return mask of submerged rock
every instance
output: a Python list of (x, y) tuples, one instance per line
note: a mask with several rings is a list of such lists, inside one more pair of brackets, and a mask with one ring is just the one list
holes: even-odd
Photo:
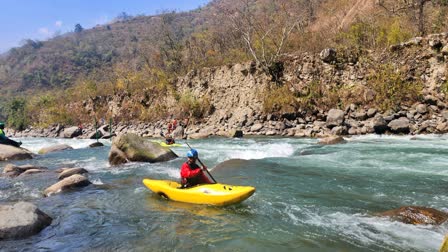
[(89, 145), (90, 148), (100, 147), (104, 146), (104, 144), (100, 142), (96, 142)]
[(39, 233), (43, 229), (51, 224), (52, 220), (53, 219), (44, 213), (34, 205), (30, 203), (26, 202), (20, 202), (13, 204), (8, 204), (0, 205), (0, 240), (7, 239), (19, 239), (23, 238)]
[(325, 138), (319, 140), (318, 144), (328, 145), (333, 144), (345, 143), (346, 141), (343, 137), (339, 136), (333, 136)]
[(57, 144), (59, 145), (48, 146), (50, 147), (45, 147), (39, 150), (38, 154), (46, 154), (48, 153), (61, 151), (65, 150), (69, 150), (74, 149), (70, 146), (65, 144)]
[(380, 216), (390, 217), (391, 218), (398, 221), (409, 224), (420, 224), (439, 225), (444, 222), (448, 219), (448, 213), (447, 213), (431, 208), (416, 206), (405, 206), (399, 208), (379, 213)]

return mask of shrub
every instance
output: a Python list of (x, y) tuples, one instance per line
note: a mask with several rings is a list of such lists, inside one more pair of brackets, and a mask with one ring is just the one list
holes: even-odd
[(275, 85), (262, 92), (261, 96), (263, 100), (263, 108), (266, 113), (286, 113), (293, 112), (297, 110), (299, 106), (298, 100), (294, 94), (288, 87), (288, 85), (284, 85), (280, 86)]
[(375, 98), (374, 102), (376, 106), (383, 110), (396, 109), (401, 105), (409, 104), (417, 101), (420, 97), (423, 86), (421, 82), (414, 81), (414, 82), (405, 81), (401, 73), (395, 69), (395, 67), (390, 64), (385, 64), (377, 67), (369, 77), (366, 85), (371, 88), (375, 93)]
[(213, 109), (209, 96), (205, 96), (199, 99), (189, 92), (182, 94), (180, 98), (178, 103), (179, 107), (179, 114), (185, 116), (189, 117), (200, 118), (205, 116), (214, 110)]

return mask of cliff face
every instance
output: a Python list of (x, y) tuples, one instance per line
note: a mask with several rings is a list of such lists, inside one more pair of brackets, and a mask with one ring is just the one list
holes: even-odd
[[(203, 135), (220, 134), (239, 128), (246, 134), (269, 135), (312, 136), (377, 133), (446, 133), (448, 114), (446, 102), (447, 83), (448, 33), (430, 35), (423, 38), (415, 38), (405, 43), (393, 46), (382, 52), (370, 52), (358, 58), (350, 57), (341, 60), (337, 52), (331, 49), (325, 50), (319, 54), (288, 55), (283, 58), (279, 81), (273, 83), (271, 75), (267, 74), (252, 63), (238, 64), (192, 71), (182, 78), (178, 78), (172, 85), (179, 95), (190, 96), (203, 103), (208, 103), (209, 108), (202, 119), (194, 121), (187, 129), (187, 134), (203, 133)], [(82, 106), (87, 113), (102, 107), (104, 113), (116, 118), (126, 114), (131, 118), (146, 110), (150, 113), (156, 113), (157, 107), (153, 104), (164, 104), (167, 114), (149, 123), (130, 123), (124, 120), (119, 128), (121, 132), (133, 131), (145, 136), (158, 136), (170, 117), (187, 118), (189, 110), (179, 115), (180, 99), (171, 95), (147, 99), (148, 93), (143, 92), (134, 96), (124, 93), (111, 97), (96, 97), (83, 103), (71, 106)], [(394, 97), (379, 96), (379, 91), (388, 94), (387, 89), (396, 89), (396, 86), (387, 86), (382, 82), (388, 82), (388, 76), (380, 76), (380, 80), (371, 84), (372, 77), (383, 74), (377, 70), (383, 65), (392, 65), (393, 75), (398, 72), (402, 82), (409, 86), (419, 86), (419, 95), (413, 98), (404, 96), (403, 102), (392, 108), (385, 109), (378, 106), (382, 101), (378, 98), (395, 100)], [(288, 112), (264, 112), (264, 95), (277, 86), (286, 86), (295, 99), (302, 101), (296, 109)], [(391, 94), (395, 95), (399, 94), (406, 95), (406, 90), (391, 90)], [(319, 93), (316, 99), (310, 99), (312, 91)], [(133, 104), (144, 104), (144, 108), (137, 109)], [(375, 85), (382, 86), (384, 90), (378, 89)]]
[[(338, 90), (339, 103), (344, 105), (343, 109), (352, 103), (363, 109), (375, 108), (375, 88), (368, 84), (369, 78), (376, 74), (377, 66), (387, 64), (393, 66), (410, 85), (422, 84), (421, 99), (429, 95), (433, 95), (443, 109), (446, 101), (444, 90), (447, 84), (448, 34), (444, 33), (427, 36), (423, 38), (414, 38), (408, 42), (390, 47), (387, 51), (377, 53), (371, 52), (359, 59), (354, 59), (343, 62), (338, 62), (337, 55), (331, 52), (323, 51), (320, 55), (316, 54), (288, 55), (283, 59), (282, 85), (288, 85), (291, 92), (304, 96), (309, 90), (312, 83), (319, 83), (323, 97), (329, 95), (330, 90)], [(175, 83), (176, 89), (182, 93), (190, 92), (197, 97), (204, 97), (208, 96), (215, 110), (208, 119), (209, 124), (222, 125), (226, 123), (233, 125), (243, 121), (249, 117), (258, 117), (263, 116), (263, 101), (261, 95), (271, 83), (271, 77), (253, 65), (248, 63), (243, 65), (224, 66), (219, 68), (209, 68), (192, 72)], [(326, 104), (316, 104), (316, 109), (324, 112), (336, 107), (330, 107)], [(418, 100), (412, 101), (408, 104), (400, 104), (406, 108), (415, 104)], [(298, 108), (305, 114), (309, 112), (304, 108)], [(176, 106), (175, 102), (171, 101), (171, 106)]]

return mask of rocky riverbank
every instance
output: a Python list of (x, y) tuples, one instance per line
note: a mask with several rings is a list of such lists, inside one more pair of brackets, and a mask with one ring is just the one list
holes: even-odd
[[(384, 134), (442, 134), (448, 132), (448, 112), (446, 104), (438, 97), (427, 95), (422, 103), (417, 103), (409, 107), (402, 106), (399, 112), (390, 111), (382, 113), (373, 108), (368, 109), (360, 108), (353, 104), (343, 109), (332, 109), (328, 111), (314, 111), (310, 113), (299, 111), (279, 117), (272, 115), (262, 115), (254, 113), (231, 125), (226, 119), (221, 124), (215, 125), (209, 122), (206, 117), (203, 121), (190, 122), (187, 126), (183, 125), (178, 126), (174, 133), (175, 138), (205, 138), (211, 136), (235, 136), (236, 132), (241, 132), (245, 135), (279, 136), (298, 137), (323, 137), (331, 135), (341, 135)], [(158, 137), (167, 132), (167, 126), (168, 122), (165, 120), (154, 123), (132, 123), (128, 124), (120, 123), (112, 125), (112, 131), (108, 125), (102, 125), (96, 132), (92, 125), (87, 125), (81, 129), (77, 127), (66, 127), (59, 125), (43, 129), (37, 128), (29, 128), (20, 132), (15, 132), (7, 129), (7, 134), (12, 137), (54, 137), (71, 138), (75, 137), (95, 139), (97, 135), (101, 138), (109, 138), (115, 134), (133, 133), (145, 137)]]

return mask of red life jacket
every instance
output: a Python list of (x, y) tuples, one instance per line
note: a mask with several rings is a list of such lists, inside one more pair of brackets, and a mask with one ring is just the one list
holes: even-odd
[(187, 162), (183, 163), (183, 164), (181, 168), (181, 181), (182, 185), (188, 187), (193, 186), (199, 184), (208, 184), (212, 183), (208, 178), (203, 172), (199, 165), (195, 163), (190, 164)]

